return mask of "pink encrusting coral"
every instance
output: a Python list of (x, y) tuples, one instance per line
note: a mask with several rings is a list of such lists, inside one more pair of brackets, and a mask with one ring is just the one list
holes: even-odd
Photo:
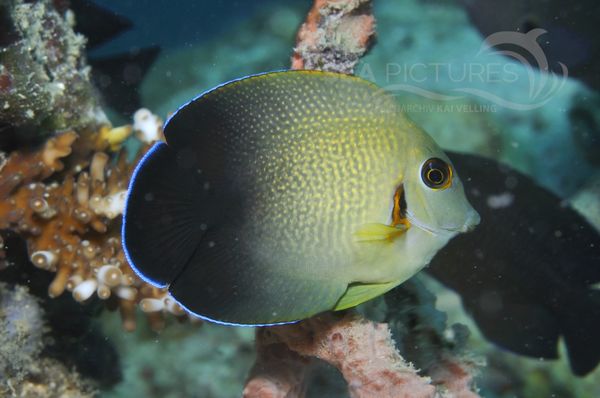
[(370, 321), (350, 313), (345, 315), (333, 314), (324, 314), (293, 325), (278, 326), (260, 330), (257, 334), (258, 357), (244, 391), (244, 397), (268, 398), (273, 397), (303, 397), (306, 389), (306, 377), (313, 362), (310, 358), (317, 358), (337, 368), (347, 382), (350, 396), (354, 398), (388, 398), (479, 397), (472, 390), (474, 367), (467, 362), (452, 357), (437, 364), (429, 377), (420, 375), (417, 369), (400, 355), (396, 348), (387, 325)]
[[(301, 357), (300, 363), (309, 363), (306, 358), (315, 357), (332, 365), (339, 370), (348, 384), (350, 395), (356, 398), (379, 397), (383, 398), (420, 397), (432, 397), (436, 391), (428, 378), (419, 376), (414, 368), (401, 357), (394, 347), (389, 330), (385, 324), (378, 324), (354, 315), (341, 317), (331, 314), (327, 314), (293, 325), (274, 327), (268, 332), (260, 332), (257, 342), (261, 351), (263, 345), (269, 346), (279, 341)], [(257, 390), (256, 385), (266, 379), (249, 381), (246, 391)], [(277, 384), (280, 386), (293, 383), (287, 382), (285, 373), (281, 373), (284, 379)], [(265, 333), (272, 333), (276, 338), (269, 338)], [(260, 397), (266, 397), (269, 395), (254, 395)], [(297, 387), (298, 392), (303, 390)]]
[(478, 366), (475, 362), (463, 359), (448, 357), (441, 360), (430, 369), (429, 372), (434, 384), (437, 385), (441, 396), (452, 398), (476, 398), (480, 396), (474, 392), (474, 376), (478, 371)]

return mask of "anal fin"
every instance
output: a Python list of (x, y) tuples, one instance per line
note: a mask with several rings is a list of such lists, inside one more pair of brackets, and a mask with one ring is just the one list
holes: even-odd
[(358, 305), (372, 299), (385, 293), (398, 285), (397, 281), (375, 284), (353, 283), (349, 285), (346, 291), (342, 296), (333, 309), (335, 311), (347, 309)]

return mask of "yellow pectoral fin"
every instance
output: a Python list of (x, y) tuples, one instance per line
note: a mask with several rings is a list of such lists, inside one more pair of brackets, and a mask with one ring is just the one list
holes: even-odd
[(333, 309), (335, 311), (350, 308), (372, 299), (385, 293), (398, 285), (398, 281), (376, 284), (372, 284), (354, 283), (349, 285), (346, 291), (342, 296)]
[(354, 235), (357, 241), (391, 241), (404, 233), (408, 229), (408, 225), (404, 224), (399, 224), (396, 226), (392, 226), (376, 223), (369, 224), (365, 224), (354, 233)]

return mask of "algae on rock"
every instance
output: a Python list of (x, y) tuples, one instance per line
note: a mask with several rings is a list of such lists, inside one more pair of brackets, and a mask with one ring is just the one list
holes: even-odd
[(90, 68), (87, 64), (84, 51), (86, 39), (73, 31), (75, 20), (74, 14), (68, 9), (57, 9), (52, 1), (48, 0), (29, 2), (22, 0), (5, 0), (0, 5), (0, 19), (2, 23), (0, 30), (0, 134), (13, 130), (33, 132), (37, 135), (64, 129), (94, 126), (108, 122), (101, 108), (94, 88), (90, 81)]
[(62, 363), (56, 359), (45, 357), (41, 355), (46, 342), (44, 338), (46, 329), (44, 318), (44, 312), (37, 299), (30, 295), (27, 288), (20, 286), (10, 287), (6, 284), (0, 283), (0, 346), (0, 396), (37, 397), (79, 397), (83, 398), (95, 396), (96, 390), (91, 381), (82, 377), (77, 371), (69, 369)]

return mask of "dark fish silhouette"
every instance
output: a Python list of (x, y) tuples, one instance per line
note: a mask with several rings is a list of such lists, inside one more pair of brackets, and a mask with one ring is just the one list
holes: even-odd
[[(145, 75), (156, 59), (161, 49), (157, 46), (151, 46), (122, 53), (99, 56), (92, 55), (88, 56), (88, 62), (92, 67), (92, 78), (106, 103), (120, 114), (129, 118), (133, 112), (141, 107), (139, 87)], [(71, 0), (69, 7), (76, 15), (76, 23), (75, 30), (85, 36), (88, 41), (87, 47), (88, 51), (93, 50), (115, 38), (133, 27), (133, 23), (128, 19), (89, 0)]]
[(88, 60), (92, 68), (92, 77), (95, 84), (100, 91), (104, 100), (120, 114), (127, 118), (131, 117), (132, 113), (141, 107), (141, 102), (139, 92), (139, 86), (147, 72), (158, 56), (160, 52), (160, 47), (148, 47), (139, 50), (98, 58), (92, 57)]
[[(472, 22), (485, 37), (500, 31), (518, 31), (524, 33), (537, 29), (548, 31), (538, 41), (548, 59), (550, 69), (560, 73), (559, 62), (564, 63), (569, 71), (569, 75), (580, 79), (596, 90), (600, 90), (600, 75), (598, 71), (600, 67), (600, 25), (596, 19), (600, 14), (600, 2), (593, 0), (567, 2), (558, 0), (508, 0), (504, 1), (490, 0), (461, 0), (468, 12)], [(528, 54), (521, 54), (527, 58)]]
[(428, 268), (428, 273), (461, 295), (464, 307), (471, 314), (486, 338), (502, 347), (519, 354), (541, 358), (558, 358), (557, 346), (559, 337), (564, 337), (572, 370), (576, 375), (584, 375), (593, 370), (600, 360), (600, 291), (591, 287), (600, 281), (600, 235), (582, 216), (549, 191), (536, 185), (530, 178), (496, 161), (476, 156), (449, 152), (449, 156), (462, 177), (468, 199), (481, 215), (481, 222), (475, 231), (457, 236), (438, 252)]
[(133, 23), (129, 19), (103, 7), (98, 5), (90, 0), (69, 0), (68, 6), (76, 15), (76, 21), (75, 30), (84, 35), (87, 39), (87, 48), (95, 48), (113, 39), (133, 27)]

